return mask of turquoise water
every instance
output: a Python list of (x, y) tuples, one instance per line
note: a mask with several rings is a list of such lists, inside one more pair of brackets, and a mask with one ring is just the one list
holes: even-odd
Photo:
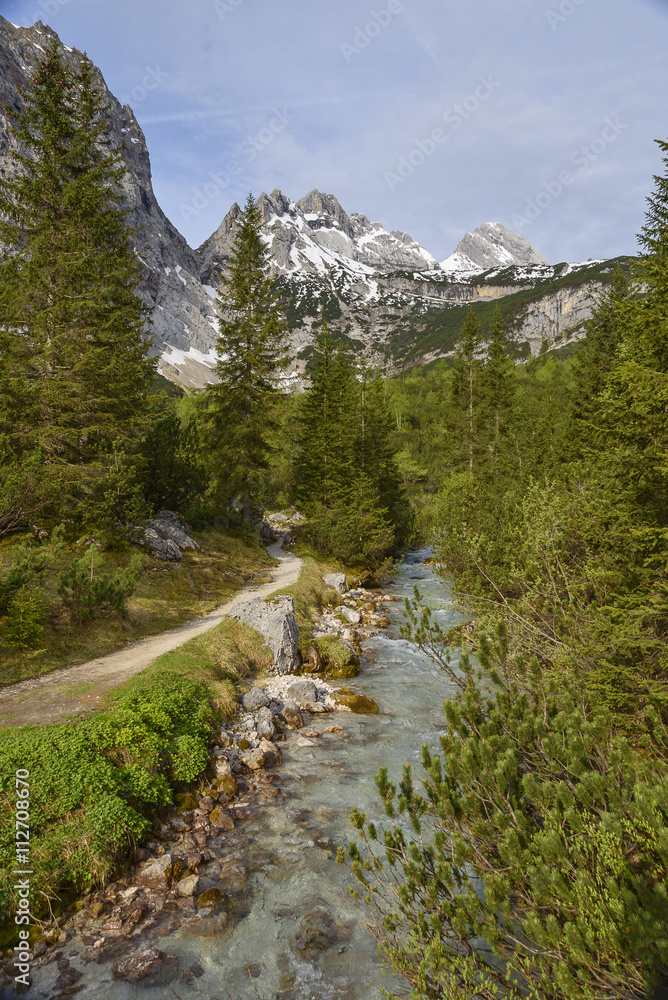
[[(240, 884), (227, 920), (213, 918), (197, 927), (185, 925), (163, 939), (143, 943), (179, 956), (187, 979), (148, 990), (112, 979), (109, 967), (77, 965), (85, 972), (77, 997), (122, 1000), (139, 997), (238, 1000), (381, 1000), (381, 988), (404, 987), (385, 973), (373, 938), (365, 928), (366, 907), (349, 896), (349, 887), (354, 884), (347, 869), (333, 860), (337, 844), (346, 844), (354, 833), (348, 818), (353, 805), (376, 817), (382, 816), (373, 776), (384, 765), (396, 781), (406, 761), (411, 762), (419, 774), (420, 747), (425, 743), (435, 748), (444, 725), (442, 702), (453, 692), (448, 680), (398, 635), (404, 608), (399, 602), (385, 605), (392, 624), (383, 634), (366, 641), (361, 671), (352, 686), (375, 700), (381, 709), (377, 716), (356, 716), (345, 712), (310, 717), (307, 727), (321, 732), (313, 747), (297, 747), (295, 739), (284, 745), (284, 761), (277, 774), (282, 793), (240, 826), (241, 837), (235, 839), (220, 861), (237, 869)], [(415, 584), (435, 602), (443, 606), (442, 621), (454, 624), (458, 618), (449, 605), (449, 587), (424, 562), (430, 553), (424, 550), (409, 554), (386, 593), (410, 597)], [(332, 724), (344, 727), (341, 733), (323, 732)]]

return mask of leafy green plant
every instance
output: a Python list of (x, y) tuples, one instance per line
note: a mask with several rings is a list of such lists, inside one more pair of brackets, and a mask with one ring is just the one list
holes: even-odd
[(214, 712), (206, 686), (167, 670), (154, 671), (150, 680), (139, 678), (116, 697), (116, 703), (109, 711), (76, 724), (0, 731), (0, 898), (3, 914), (9, 915), (12, 907), (16, 843), (12, 821), (16, 798), (14, 775), (19, 768), (30, 772), (31, 861), (34, 915), (44, 915), (46, 896), (57, 898), (65, 889), (105, 881), (119, 859), (150, 827), (156, 809), (170, 802), (179, 783), (193, 781), (205, 768)]

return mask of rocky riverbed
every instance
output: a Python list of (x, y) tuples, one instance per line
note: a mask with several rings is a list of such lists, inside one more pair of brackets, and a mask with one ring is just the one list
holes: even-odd
[[(248, 875), (253, 866), (252, 841), (245, 835), (246, 822), (262, 818), (263, 811), (286, 800), (280, 769), (284, 755), (318, 747), (326, 765), (336, 773), (341, 764), (331, 759), (327, 744), (347, 737), (343, 714), (377, 714), (379, 705), (367, 695), (322, 676), (327, 667), (318, 640), (333, 638), (357, 657), (365, 642), (390, 623), (385, 610), (400, 596), (360, 590), (346, 591), (343, 575), (326, 583), (342, 594), (340, 603), (317, 616), (305, 668), (312, 665), (318, 672), (265, 677), (243, 694), (238, 717), (216, 733), (206, 778), (197, 790), (177, 796), (174, 805), (157, 815), (152, 836), (136, 850), (135, 862), (120, 879), (85, 896), (51, 928), (34, 948), (32, 996), (66, 997), (91, 988), (94, 983), (128, 983), (134, 988), (179, 983), (195, 987), (204, 970), (197, 962), (186, 963), (163, 943), (177, 933), (209, 940), (227, 935), (249, 914)], [(318, 901), (304, 908), (292, 940), (293, 950), (305, 959), (350, 936), (350, 929)], [(328, 817), (325, 810), (320, 824), (304, 809), (291, 818), (311, 846), (331, 859), (335, 847), (324, 829)], [(9, 988), (12, 980), (6, 976), (0, 987)]]

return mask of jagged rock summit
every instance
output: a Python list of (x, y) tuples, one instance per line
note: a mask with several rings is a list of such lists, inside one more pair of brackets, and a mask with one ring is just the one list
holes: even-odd
[(527, 239), (498, 222), (488, 222), (465, 234), (453, 253), (439, 265), (446, 273), (469, 272), (473, 273), (499, 267), (549, 265), (548, 260), (538, 251), (533, 248)]
[[(276, 188), (269, 195), (262, 193), (258, 201), (272, 258), (272, 267), (276, 275), (297, 273), (325, 275), (333, 269), (342, 269), (353, 282), (367, 278), (377, 272), (389, 272), (402, 269), (423, 270), (438, 268), (436, 258), (406, 233), (386, 230), (379, 222), (372, 222), (362, 213), (347, 214), (334, 195), (323, 193), (315, 189), (295, 203)], [(202, 262), (201, 279), (212, 284), (227, 264), (241, 208), (234, 203), (218, 228), (198, 250)]]
[[(499, 223), (487, 223), (466, 234), (453, 253), (441, 263), (407, 233), (389, 230), (361, 213), (347, 213), (334, 195), (314, 189), (296, 202), (276, 189), (259, 197), (265, 238), (271, 253), (271, 267), (287, 320), (288, 347), (295, 359), (286, 375), (289, 384), (303, 375), (324, 315), (334, 335), (343, 337), (353, 353), (365, 352), (368, 362), (390, 371), (451, 356), (467, 307), (494, 299), (507, 300), (511, 334), (522, 357), (579, 339), (601, 289), (613, 273), (615, 261), (553, 266), (521, 236)], [(150, 160), (143, 132), (133, 112), (110, 93), (98, 69), (98, 79), (111, 110), (111, 135), (114, 145), (124, 144), (123, 154), (128, 170), (122, 186), (135, 230), (135, 252), (141, 265), (139, 292), (153, 313), (146, 334), (162, 374), (184, 388), (200, 388), (216, 379), (219, 308), (217, 294), (221, 276), (225, 275), (241, 209), (235, 202), (213, 234), (195, 251), (161, 211), (152, 189)], [(28, 88), (34, 70), (54, 32), (40, 21), (31, 27), (18, 27), (0, 16), (0, 102), (19, 112), (21, 105), (20, 91)], [(0, 110), (0, 181), (16, 174), (18, 149)], [(65, 59), (75, 68), (83, 55), (60, 42)], [(541, 287), (547, 277), (555, 280), (559, 287), (545, 295)], [(570, 280), (568, 274), (587, 268), (587, 279)]]

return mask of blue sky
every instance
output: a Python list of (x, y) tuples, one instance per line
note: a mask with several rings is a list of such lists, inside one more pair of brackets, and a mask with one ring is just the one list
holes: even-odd
[(131, 105), (145, 133), (152, 162), (154, 190), (164, 211), (193, 246), (198, 246), (218, 225), (233, 201), (277, 187), (296, 200), (314, 188), (335, 194), (348, 212), (359, 211), (388, 228), (408, 231), (440, 260), (452, 251), (464, 232), (486, 221), (500, 221), (523, 234), (554, 263), (634, 253), (653, 176), (663, 168), (655, 138), (668, 139), (668, 0), (376, 0), (106, 0), (0, 0), (0, 12), (16, 24), (49, 23), (65, 43), (87, 51), (118, 98)]

